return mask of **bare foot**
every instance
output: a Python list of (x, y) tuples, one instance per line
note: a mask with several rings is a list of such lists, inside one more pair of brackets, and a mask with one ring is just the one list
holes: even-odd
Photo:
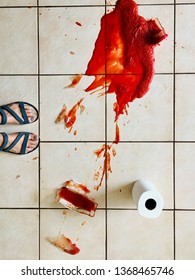
[[(28, 139), (26, 150), (25, 153), (28, 153), (35, 149), (39, 142), (39, 137), (35, 134), (31, 133)], [(17, 143), (10, 151), (11, 152), (19, 154), (21, 153), (22, 146), (24, 138), (24, 136), (22, 136), (20, 140)], [(11, 145), (16, 138), (18, 134), (19, 133), (11, 133), (13, 134), (8, 134), (8, 142), (6, 146), (3, 148), (5, 149)], [(3, 143), (3, 139), (4, 139), (2, 134), (0, 132), (0, 147), (1, 147)]]
[[(30, 123), (34, 122), (37, 117), (37, 113), (34, 108), (29, 105), (25, 104), (24, 106), (28, 119)], [(14, 103), (8, 107), (13, 110), (21, 119), (23, 119), (21, 111), (18, 103)], [(19, 123), (8, 111), (4, 110), (7, 116), (7, 124), (19, 124)], [(0, 113), (0, 122), (1, 124), (2, 117)]]

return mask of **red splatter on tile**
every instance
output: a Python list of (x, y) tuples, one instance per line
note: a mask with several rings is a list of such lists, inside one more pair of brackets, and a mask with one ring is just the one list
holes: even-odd
[(49, 240), (51, 244), (52, 244), (60, 249), (65, 252), (72, 255), (78, 254), (80, 251), (80, 249), (75, 245), (77, 244), (73, 244), (72, 241), (63, 234), (59, 235), (55, 240)]
[(80, 81), (82, 77), (82, 74), (78, 74), (80, 75), (75, 75), (72, 79), (72, 83), (71, 84), (66, 87), (68, 88), (74, 88)]
[[(107, 145), (103, 144), (102, 147), (94, 151), (94, 153), (97, 157), (97, 159), (99, 158), (103, 158), (103, 162), (102, 166), (100, 166), (99, 170), (95, 172), (94, 176), (94, 180), (99, 180), (98, 186), (97, 184), (96, 186), (95, 184), (94, 189), (98, 191), (100, 187), (102, 184), (105, 174), (107, 174), (108, 177), (111, 172), (112, 174), (111, 161), (111, 149), (113, 144), (111, 145)], [(99, 179), (100, 176), (100, 181)]]
[(83, 25), (79, 22), (75, 22), (78, 26), (82, 26)]
[(83, 110), (83, 106), (81, 106), (81, 104), (84, 99), (83, 97), (79, 102), (77, 102), (68, 112), (67, 110), (67, 106), (65, 105), (63, 105), (63, 107), (56, 119), (56, 123), (64, 122), (66, 128), (69, 128), (69, 132), (71, 132), (72, 129), (76, 120), (76, 115), (79, 108), (81, 108), (81, 113)]

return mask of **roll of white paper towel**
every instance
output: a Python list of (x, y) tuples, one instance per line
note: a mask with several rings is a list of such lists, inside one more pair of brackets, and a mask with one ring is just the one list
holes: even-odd
[(157, 218), (161, 213), (163, 208), (164, 202), (164, 201), (161, 195), (155, 187), (150, 181), (144, 180), (137, 180), (133, 186), (132, 191), (132, 197), (137, 207), (139, 214), (145, 217), (150, 218)]

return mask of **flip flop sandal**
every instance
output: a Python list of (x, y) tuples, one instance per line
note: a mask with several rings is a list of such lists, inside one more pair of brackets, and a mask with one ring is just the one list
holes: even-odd
[[(39, 146), (40, 138), (39, 141), (35, 148), (31, 150), (28, 152), (26, 152), (27, 143), (28, 143), (29, 136), (33, 134), (34, 133), (24, 132), (19, 132), (17, 136), (13, 142), (6, 148), (5, 148), (8, 142), (8, 138), (9, 138), (8, 134), (4, 133), (1, 133), (3, 137), (3, 142), (1, 146), (0, 147), (0, 151), (12, 153), (16, 154), (21, 155), (27, 154), (33, 152)], [(20, 153), (16, 153), (11, 151), (11, 150), (18, 142), (24, 135), (23, 143), (22, 144)]]
[[(35, 122), (38, 119), (39, 115), (38, 110), (32, 104), (25, 102), (17, 101), (19, 102), (14, 102), (6, 105), (0, 106), (0, 114), (2, 118), (0, 125), (3, 125), (7, 123), (7, 115), (5, 111), (9, 112), (18, 122), (20, 124), (27, 124)], [(25, 107), (23, 106), (27, 105), (35, 110), (35, 111), (37, 115), (36, 119), (32, 122), (30, 122), (26, 113)], [(19, 104), (19, 106), (22, 116), (22, 118), (16, 114), (16, 112), (9, 107), (14, 104)]]

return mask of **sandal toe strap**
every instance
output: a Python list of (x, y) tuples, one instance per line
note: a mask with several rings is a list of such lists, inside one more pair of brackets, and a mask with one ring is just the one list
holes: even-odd
[(11, 144), (11, 145), (2, 151), (7, 152), (8, 152), (17, 144), (20, 139), (24, 136), (24, 139), (22, 145), (20, 154), (25, 154), (28, 140), (30, 133), (26, 132), (20, 132), (15, 139)]
[(6, 125), (7, 120), (7, 116), (3, 108), (2, 107), (1, 105), (0, 110), (1, 120), (0, 124), (4, 125), (5, 123)]
[(7, 134), (3, 132), (3, 133), (0, 134), (3, 136), (3, 142), (1, 146), (0, 147), (0, 151), (3, 151), (6, 146), (8, 142), (8, 135)]

